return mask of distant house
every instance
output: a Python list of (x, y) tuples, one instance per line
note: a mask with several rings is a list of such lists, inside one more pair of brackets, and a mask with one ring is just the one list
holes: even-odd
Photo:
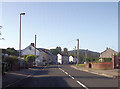
[(64, 54), (57, 54), (58, 59), (57, 57), (58, 63), (63, 64), (68, 64), (69, 62), (69, 56)]
[(57, 57), (54, 55), (49, 51), (45, 49), (41, 48), (38, 49), (42, 51), (43, 61), (44, 62), (47, 64), (49, 63), (50, 64), (56, 64), (57, 61), (56, 60)]
[(69, 62), (74, 62), (74, 60), (73, 56), (69, 56)]
[(106, 48), (106, 50), (100, 53), (100, 58), (112, 58), (113, 55), (117, 55), (118, 53), (112, 49), (110, 48)]

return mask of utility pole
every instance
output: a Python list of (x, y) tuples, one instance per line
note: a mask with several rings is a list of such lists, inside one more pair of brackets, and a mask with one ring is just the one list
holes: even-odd
[(19, 37), (20, 35), (19, 40), (19, 57), (21, 61), (21, 16), (26, 14), (24, 13), (20, 13), (20, 33)]
[(74, 63), (76, 63), (76, 47), (75, 45), (74, 52)]
[(87, 57), (88, 48), (86, 51), (86, 59)]
[(77, 66), (79, 63), (79, 39), (77, 39)]
[(36, 34), (35, 36), (35, 58), (36, 56)]

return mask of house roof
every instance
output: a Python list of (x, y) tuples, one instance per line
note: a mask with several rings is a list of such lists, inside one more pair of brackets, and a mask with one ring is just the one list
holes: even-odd
[(106, 48), (106, 50), (102, 52), (101, 53), (101, 54), (107, 51), (108, 50), (110, 50), (116, 53), (117, 53), (117, 52), (110, 48)]
[(59, 54), (63, 56), (68, 56), (68, 55), (60, 53)]
[(40, 51), (42, 51), (49, 55), (54, 55), (52, 53), (43, 48), (35, 48), (38, 49)]

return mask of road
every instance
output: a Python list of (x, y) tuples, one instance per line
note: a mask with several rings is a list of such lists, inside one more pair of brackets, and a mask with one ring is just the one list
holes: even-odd
[[(9, 87), (37, 87), (35, 88), (42, 87), (68, 87), (70, 88), (77, 87), (81, 89), (95, 89), (95, 87), (109, 87), (108, 89), (115, 89), (115, 87), (118, 87), (118, 80), (116, 79), (109, 78), (93, 74), (85, 72), (71, 68), (70, 65), (49, 65), (51, 66), (47, 66), (42, 69), (38, 67), (37, 68), (33, 68), (34, 72), (34, 73), (26, 78), (19, 81), (10, 85)], [(102, 88), (98, 88), (100, 89)]]

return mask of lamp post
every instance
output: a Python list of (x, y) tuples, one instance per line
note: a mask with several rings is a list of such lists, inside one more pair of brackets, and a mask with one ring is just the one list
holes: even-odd
[(19, 45), (19, 57), (21, 60), (21, 16), (26, 14), (24, 13), (20, 13), (20, 32)]
[(80, 60), (79, 59), (79, 39), (77, 39), (77, 67), (78, 65)]
[[(0, 40), (6, 40), (4, 38), (0, 38)], [(0, 26), (0, 29), (2, 29), (2, 26)], [(1, 30), (0, 32), (0, 37), (1, 35)]]

